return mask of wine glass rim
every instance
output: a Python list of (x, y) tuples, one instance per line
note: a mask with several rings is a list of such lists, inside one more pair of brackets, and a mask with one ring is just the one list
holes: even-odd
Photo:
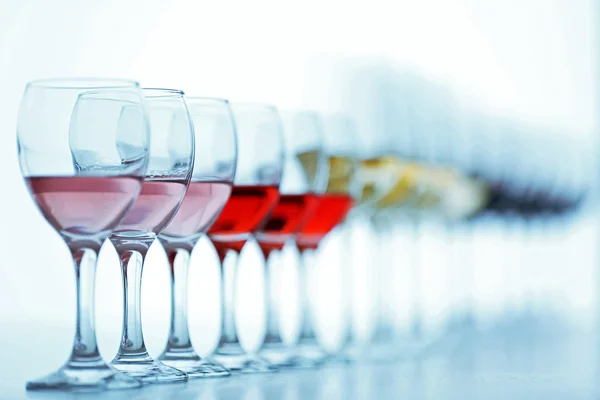
[(229, 100), (225, 98), (215, 97), (195, 96), (185, 96), (189, 103), (189, 101), (202, 101), (219, 103), (224, 104), (229, 104), (230, 102)]
[(321, 116), (324, 120), (340, 122), (339, 121), (349, 122), (353, 124), (355, 123), (355, 122), (351, 115), (347, 113), (337, 111), (335, 112), (331, 112), (323, 114), (321, 114)]
[(311, 109), (306, 109), (298, 108), (300, 109), (289, 108), (279, 109), (279, 111), (283, 116), (304, 117), (310, 116), (309, 117), (317, 119), (322, 119), (323, 115), (319, 112), (315, 110)]
[(182, 97), (186, 94), (182, 90), (176, 89), (165, 88), (143, 87), (142, 90), (145, 97), (154, 98), (161, 98), (178, 97)]
[(272, 111), (279, 113), (279, 111), (278, 107), (272, 104), (260, 102), (242, 101), (233, 101), (235, 102), (231, 102), (232, 107), (251, 107), (260, 108)]
[(118, 78), (78, 77), (69, 77), (65, 78), (48, 78), (33, 80), (27, 83), (27, 88), (35, 87), (51, 89), (73, 89), (77, 90), (110, 89), (133, 88), (139, 88), (140, 84), (136, 80)]

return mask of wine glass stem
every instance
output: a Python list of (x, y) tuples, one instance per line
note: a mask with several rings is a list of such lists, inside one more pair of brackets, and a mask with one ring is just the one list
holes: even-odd
[(474, 243), (473, 227), (469, 225), (466, 229), (468, 234), (467, 238), (468, 242), (468, 257), (466, 260), (466, 265), (463, 266), (465, 271), (462, 275), (463, 275), (465, 291), (463, 303), (465, 308), (463, 312), (468, 319), (473, 318), (474, 290), (474, 286), (475, 260), (473, 256), (473, 248), (472, 244)]
[(129, 250), (126, 246), (122, 246), (116, 243), (116, 247), (120, 257), (124, 296), (123, 325), (122, 337), (118, 353), (115, 359), (132, 358), (144, 358), (149, 357), (145, 345), (142, 332), (141, 309), (141, 285), (144, 261), (147, 253), (148, 247), (142, 246), (136, 250)]
[(282, 266), (279, 262), (281, 253), (277, 250), (272, 250), (265, 253), (266, 258), (265, 263), (264, 278), (266, 294), (265, 298), (266, 324), (266, 333), (264, 341), (264, 344), (282, 344), (282, 341), (279, 328), (279, 316), (278, 314), (279, 298), (277, 291), (279, 285), (278, 285), (274, 275)]
[(423, 317), (424, 307), (423, 288), (421, 262), (421, 224), (418, 218), (413, 217), (411, 221), (411, 247), (412, 247), (410, 264), (412, 279), (414, 301), (414, 317), (412, 327), (412, 336), (416, 339), (421, 339), (423, 332)]
[(314, 251), (309, 249), (301, 250), (300, 257), (299, 273), (300, 299), (301, 331), (298, 339), (299, 343), (316, 342), (316, 336), (313, 325), (312, 303), (309, 293), (311, 293), (312, 259)]
[(76, 304), (76, 330), (72, 353), (67, 364), (72, 367), (80, 367), (83, 363), (84, 365), (95, 364), (104, 364), (98, 350), (95, 331), (94, 310), (95, 275), (97, 254), (99, 250), (99, 245), (94, 244), (83, 247), (75, 248), (71, 248), (74, 263), (76, 278), (76, 295), (77, 299)]
[(392, 340), (394, 335), (394, 327), (390, 317), (390, 295), (390, 286), (392, 278), (390, 266), (391, 262), (389, 250), (387, 241), (389, 232), (380, 222), (375, 224), (376, 239), (375, 254), (372, 256), (375, 261), (374, 269), (375, 279), (375, 292), (376, 300), (375, 319), (373, 335), (373, 341), (377, 342), (388, 341)]
[(221, 335), (217, 352), (224, 346), (239, 346), (239, 342), (235, 322), (235, 312), (234, 308), (235, 300), (235, 286), (237, 274), (237, 267), (238, 254), (232, 250), (227, 250), (224, 254), (220, 254), (221, 264), (221, 311), (222, 315), (221, 324)]
[(171, 279), (171, 319), (169, 339), (165, 353), (173, 352), (177, 353), (194, 352), (191, 342), (189, 332), (187, 315), (188, 295), (188, 276), (190, 255), (189, 251), (182, 249), (176, 249), (168, 253), (170, 265)]
[(351, 346), (354, 339), (354, 314), (353, 299), (354, 281), (353, 277), (354, 271), (354, 264), (350, 254), (347, 249), (352, 249), (352, 231), (353, 225), (347, 220), (340, 228), (341, 230), (342, 250), (339, 254), (339, 258), (340, 262), (338, 266), (339, 270), (335, 271), (340, 275), (342, 303), (343, 328), (341, 350)]

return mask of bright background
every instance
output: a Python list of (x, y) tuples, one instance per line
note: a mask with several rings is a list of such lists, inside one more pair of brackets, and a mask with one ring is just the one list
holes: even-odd
[[(593, 0), (473, 0), (319, 1), (157, 1), (106, 0), (93, 2), (26, 0), (0, 0), (0, 167), (3, 171), (0, 243), (0, 335), (8, 340), (0, 342), (0, 355), (4, 346), (22, 341), (12, 324), (31, 325), (33, 330), (25, 339), (39, 342), (44, 335), (55, 337), (52, 354), (58, 367), (70, 350), (74, 320), (74, 279), (68, 251), (57, 234), (45, 222), (31, 200), (21, 178), (16, 155), (15, 128), (20, 96), (27, 81), (38, 78), (73, 76), (134, 77), (145, 86), (181, 88), (188, 94), (270, 102), (285, 108), (304, 107), (325, 108), (329, 74), (327, 65), (338, 56), (361, 55), (385, 56), (402, 65), (408, 65), (496, 109), (540, 126), (567, 132), (570, 138), (596, 146), (596, 36)], [(593, 323), (597, 291), (597, 219), (591, 210), (572, 227), (573, 232), (559, 244), (567, 249), (569, 278), (564, 287), (564, 313), (582, 328)], [(217, 336), (217, 270), (211, 249), (204, 243), (196, 250), (191, 278), (191, 302), (192, 336), (199, 350), (208, 351)], [(97, 321), (101, 351), (110, 359), (119, 344), (121, 309), (121, 285), (115, 252), (108, 246), (101, 254), (97, 291)], [(145, 272), (143, 290), (144, 321), (148, 346), (154, 356), (161, 350), (166, 338), (169, 308), (167, 268), (161, 248), (153, 248)], [(259, 328), (261, 320), (260, 264), (255, 261), (242, 270), (248, 286), (240, 295), (249, 314), (244, 326)], [(245, 340), (251, 341), (260, 336), (258, 329), (246, 329)], [(49, 371), (30, 366), (32, 377)], [(481, 246), (481, 258), (486, 256), (485, 246)], [(32, 327), (45, 326), (44, 332)]]

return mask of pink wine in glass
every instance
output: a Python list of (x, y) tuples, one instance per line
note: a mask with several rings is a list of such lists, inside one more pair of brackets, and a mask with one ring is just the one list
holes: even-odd
[(142, 185), (142, 179), (138, 177), (117, 176), (99, 177), (65, 176), (67, 177), (32, 177), (26, 178), (26, 182), (45, 219), (59, 232), (71, 235), (83, 236), (108, 234), (119, 222), (128, 210), (138, 194)]
[(120, 233), (131, 231), (152, 232), (160, 232), (171, 220), (186, 192), (187, 186), (185, 181), (180, 180), (154, 179), (151, 180), (145, 179), (140, 193), (132, 208), (114, 231), (117, 236)]
[(275, 186), (250, 186), (242, 185), (233, 187), (231, 195), (221, 214), (209, 231), (211, 241), (220, 254), (229, 249), (240, 252), (248, 238), (249, 234), (260, 228), (276, 205), (279, 198), (278, 188)]
[(323, 238), (339, 224), (343, 221), (354, 204), (353, 198), (346, 194), (322, 194), (317, 197), (318, 201), (316, 207), (308, 221), (302, 229), (297, 239), (297, 245), (299, 250), (316, 249)]
[(174, 218), (162, 232), (160, 238), (167, 242), (177, 242), (183, 240), (187, 241), (195, 238), (206, 231), (214, 222), (227, 202), (230, 196), (232, 188), (231, 184), (227, 182), (214, 182), (201, 181), (190, 183), (182, 203)]
[(271, 250), (281, 250), (287, 240), (295, 234), (299, 233), (306, 223), (308, 223), (319, 202), (318, 197), (310, 192), (305, 194), (284, 194), (280, 195), (279, 201), (261, 231), (256, 235), (260, 246), (266, 257)]

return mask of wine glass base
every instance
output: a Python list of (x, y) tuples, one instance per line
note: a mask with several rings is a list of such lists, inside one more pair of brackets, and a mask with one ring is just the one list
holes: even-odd
[(279, 372), (278, 368), (262, 357), (245, 354), (215, 354), (213, 357), (216, 361), (220, 363), (233, 373), (251, 374), (270, 373)]
[(74, 367), (67, 365), (55, 372), (42, 378), (27, 382), (26, 386), (26, 390), (54, 390), (80, 392), (89, 392), (111, 390), (133, 389), (142, 387), (142, 381), (112, 368), (108, 366), (80, 367)]
[(408, 339), (400, 341), (378, 342), (374, 343), (365, 350), (365, 358), (369, 361), (380, 363), (392, 363), (404, 360), (413, 360), (423, 355), (428, 346), (427, 342), (416, 339)]
[(127, 374), (128, 375), (140, 380), (145, 384), (161, 384), (186, 382), (188, 378), (186, 373), (182, 371), (155, 361), (150, 359), (151, 360), (137, 361), (114, 361), (110, 364), (115, 368)]
[(197, 358), (199, 359), (160, 359), (163, 363), (186, 373), (188, 378), (188, 379), (205, 378), (214, 378), (227, 377), (231, 375), (231, 373), (227, 368), (220, 364), (211, 360), (203, 359)]
[(324, 358), (313, 358), (307, 357), (300, 355), (295, 355), (288, 358), (285, 362), (276, 366), (286, 369), (313, 369), (321, 367), (324, 365)]
[(323, 365), (323, 357), (312, 358), (297, 354), (294, 354), (293, 350), (282, 345), (280, 346), (267, 346), (261, 350), (260, 355), (276, 367), (280, 369), (313, 369)]
[(324, 351), (322, 349), (316, 340), (306, 340), (301, 342), (295, 347), (295, 352), (299, 358), (315, 363), (322, 366), (329, 355)]
[(338, 353), (340, 354), (329, 354), (322, 359), (322, 364), (323, 364), (327, 367), (329, 367), (346, 366), (352, 362), (352, 359), (346, 355), (342, 353)]

